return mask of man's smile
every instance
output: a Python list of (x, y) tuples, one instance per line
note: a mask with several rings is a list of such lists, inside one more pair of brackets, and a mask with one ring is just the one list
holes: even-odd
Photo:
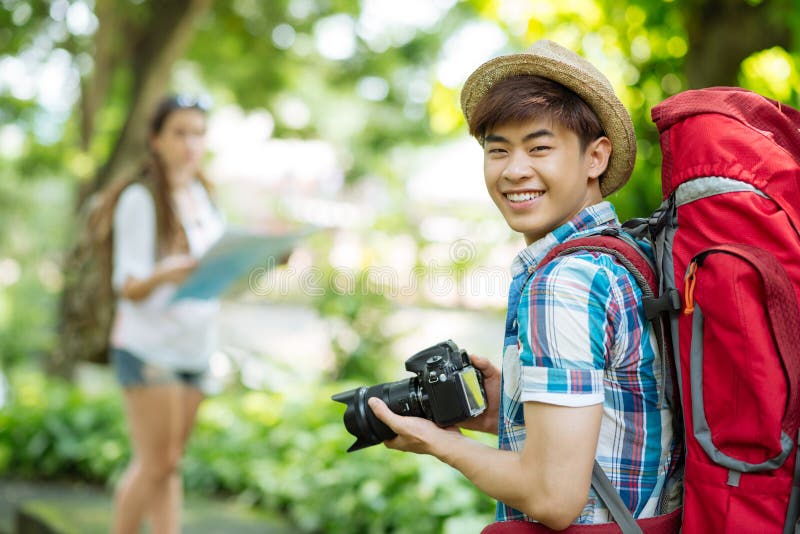
[(511, 206), (515, 208), (519, 208), (526, 207), (534, 203), (546, 193), (541, 190), (532, 190), (530, 191), (519, 191), (502, 193), (503, 195), (508, 201)]

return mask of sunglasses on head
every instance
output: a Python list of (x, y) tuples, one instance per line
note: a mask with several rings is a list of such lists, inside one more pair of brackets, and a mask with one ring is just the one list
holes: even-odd
[(150, 128), (150, 133), (158, 133), (161, 129), (168, 115), (175, 111), (185, 109), (195, 109), (207, 114), (211, 107), (211, 101), (210, 97), (204, 95), (198, 96), (180, 94), (170, 96), (165, 98), (160, 102), (151, 119)]
[(211, 108), (212, 102), (210, 97), (206, 95), (200, 95), (196, 96), (192, 95), (179, 94), (174, 96), (170, 99), (173, 109), (186, 109), (195, 108), (205, 112)]

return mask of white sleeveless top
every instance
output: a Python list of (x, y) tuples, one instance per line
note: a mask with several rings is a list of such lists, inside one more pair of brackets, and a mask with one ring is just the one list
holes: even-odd
[[(158, 286), (145, 299), (134, 301), (118, 296), (116, 315), (111, 337), (111, 347), (125, 349), (146, 362), (181, 371), (202, 371), (207, 368), (210, 355), (216, 350), (218, 341), (217, 326), (219, 300), (182, 299), (174, 303), (169, 302), (177, 288), (177, 284), (165, 283)], [(115, 207), (113, 229), (113, 286), (118, 292), (129, 277), (144, 279), (152, 275), (156, 264), (156, 215), (153, 196), (143, 184), (134, 183), (123, 191)], [(191, 216), (178, 206), (178, 217), (186, 233), (191, 256), (199, 258), (224, 232), (224, 221), (212, 204), (204, 187), (195, 180), (188, 189), (196, 211)]]

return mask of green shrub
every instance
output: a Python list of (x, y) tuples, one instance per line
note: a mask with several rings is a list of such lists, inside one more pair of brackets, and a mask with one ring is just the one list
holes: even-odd
[[(205, 401), (182, 468), (188, 492), (222, 496), (284, 513), (304, 532), (347, 533), (400, 533), (476, 531), (491, 519), (492, 502), (455, 471), (429, 457), (390, 451), (379, 445), (351, 454), (344, 452), (355, 439), (345, 431), (342, 421), (343, 405), (330, 401), (330, 395), (353, 385), (340, 383), (323, 386), (305, 386), (291, 395), (248, 391), (229, 392)], [(129, 453), (120, 395), (107, 393), (90, 395), (67, 383), (43, 377), (36, 373), (18, 373), (12, 377), (13, 395), (10, 403), (0, 411), (0, 475), (42, 478), (69, 478), (113, 485), (127, 463)]]
[(120, 469), (128, 454), (120, 398), (93, 398), (62, 380), (46, 379), (40, 373), (20, 372), (12, 376), (12, 394), (9, 404), (0, 409), (0, 473), (31, 478), (73, 478), (91, 481), (104, 481)]

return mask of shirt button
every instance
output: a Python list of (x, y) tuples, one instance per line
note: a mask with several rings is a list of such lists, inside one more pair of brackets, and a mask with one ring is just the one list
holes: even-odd
[(529, 275), (534, 273), (535, 269), (535, 267), (533, 266), (529, 266), (527, 270), (527, 272)]

